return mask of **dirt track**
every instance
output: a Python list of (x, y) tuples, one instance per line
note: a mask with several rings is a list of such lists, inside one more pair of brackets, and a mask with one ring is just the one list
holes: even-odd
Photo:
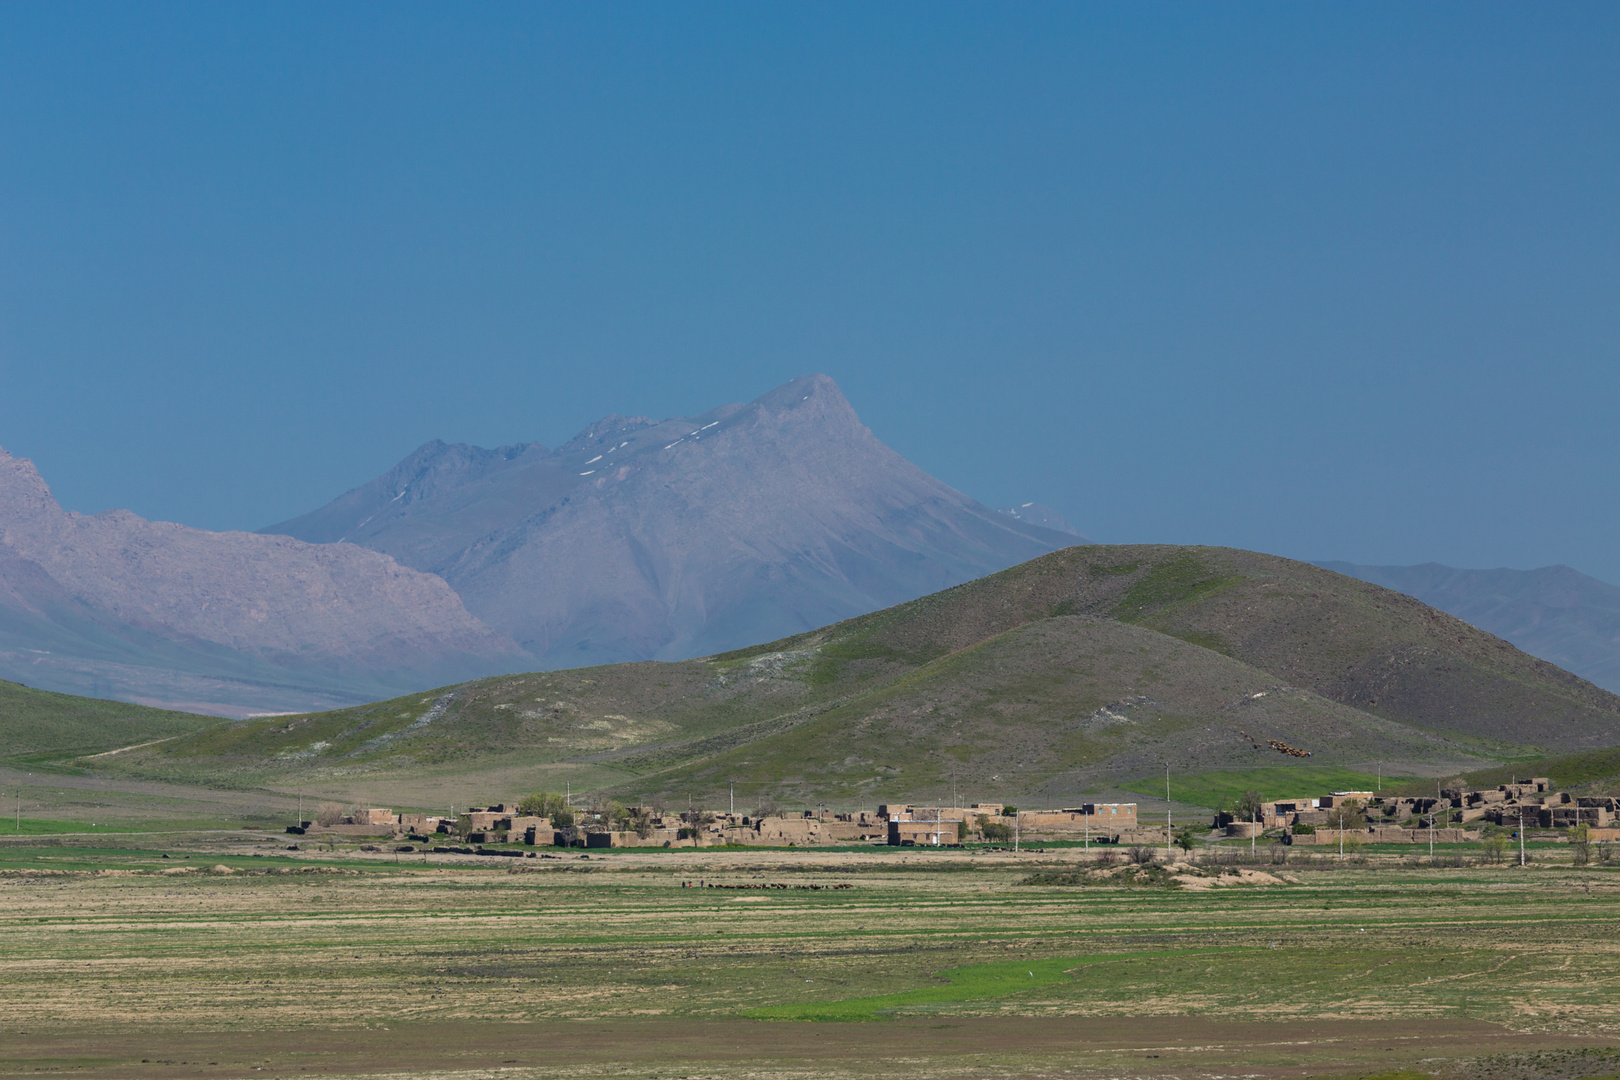
[(622, 1020), (524, 1024), (476, 1023), (334, 1030), (293, 1030), (152, 1036), (66, 1032), (8, 1036), (0, 1076), (36, 1076), (42, 1070), (98, 1078), (414, 1075), (584, 1077), (601, 1076), (799, 1078), (1006, 1076), (1212, 1076), (1295, 1077), (1382, 1072), (1412, 1061), (1604, 1046), (1602, 1040), (1564, 1035), (1526, 1035), (1472, 1021), (1345, 1021), (1262, 1023), (1226, 1022), (1194, 1017), (1047, 1019), (1010, 1016), (991, 1019), (907, 1019), (865, 1024), (784, 1024), (728, 1020)]

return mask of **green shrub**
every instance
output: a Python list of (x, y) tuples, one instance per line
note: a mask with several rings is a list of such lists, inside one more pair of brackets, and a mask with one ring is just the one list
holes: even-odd
[(1315, 825), (1304, 823), (1295, 823), (1291, 830), (1294, 835), (1314, 835), (1316, 831)]

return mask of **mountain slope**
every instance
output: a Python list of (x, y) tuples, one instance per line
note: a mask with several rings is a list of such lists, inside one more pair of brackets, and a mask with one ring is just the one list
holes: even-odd
[(391, 471), (315, 512), (264, 530), (315, 542), (348, 539), (448, 580), (476, 616), (513, 637), (548, 666), (692, 656), (797, 632), (944, 588), (1074, 542), (1075, 537), (990, 510), (923, 473), (873, 437), (830, 379), (818, 375), (794, 380), (747, 405), (727, 405), (690, 419), (605, 418), (554, 452), (533, 443), (492, 450), (430, 442)]
[(1413, 566), (1368, 566), (1328, 561), (1317, 565), (1407, 594), (1503, 638), (1531, 654), (1543, 658), (1610, 691), (1620, 692), (1620, 589), (1561, 565), (1525, 571), (1507, 569), (1463, 570), (1432, 563)]
[(141, 519), (123, 510), (91, 516), (63, 512), (31, 463), (0, 451), (0, 674), (34, 685), (227, 714), (341, 704), (400, 690), (430, 678), (456, 678), (524, 666), (522, 653), (510, 640), (479, 623), (443, 582), (354, 545), (312, 545), (282, 537), (209, 532)]
[(14, 763), (37, 756), (110, 751), (155, 739), (173, 738), (219, 722), (216, 718), (123, 703), (43, 691), (5, 680), (0, 683), (0, 762)]
[(1620, 699), (1471, 627), (1388, 590), (1290, 560), (1230, 549), (1090, 546), (1065, 549), (971, 583), (801, 635), (697, 661), (625, 664), (496, 678), (340, 712), (227, 725), (119, 758), (117, 768), (148, 776), (241, 783), (368, 784), (376, 792), (448, 784), (472, 798), (491, 785), (569, 780), (635, 797), (716, 798), (734, 778), (740, 795), (853, 802), (949, 796), (1065, 798), (1111, 790), (1168, 760), (1180, 772), (1293, 763), (1270, 740), (1308, 752), (1312, 764), (1351, 766), (1403, 762), (1415, 771), (1475, 769), (1496, 755), (1620, 744)]

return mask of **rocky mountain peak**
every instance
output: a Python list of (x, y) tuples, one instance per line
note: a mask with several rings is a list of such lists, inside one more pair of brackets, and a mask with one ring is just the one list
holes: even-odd
[(747, 403), (721, 405), (700, 415), (659, 420), (607, 415), (553, 452), (529, 450), (513, 461), (475, 447), (446, 447), (437, 454), (483, 465), (438, 471), (432, 490), (421, 484), (404, 497), (393, 482), (365, 484), (319, 510), (267, 530), (318, 542), (347, 538), (445, 578), (479, 618), (511, 635), (549, 667), (623, 660), (690, 656), (781, 636), (959, 583), (1075, 541), (1073, 536), (997, 514), (916, 468), (873, 436), (831, 377), (819, 373), (793, 379)]
[(0, 536), (4, 536), (7, 529), (27, 519), (35, 519), (41, 515), (60, 514), (61, 509), (33, 462), (27, 458), (17, 457), (0, 448), (0, 516)]

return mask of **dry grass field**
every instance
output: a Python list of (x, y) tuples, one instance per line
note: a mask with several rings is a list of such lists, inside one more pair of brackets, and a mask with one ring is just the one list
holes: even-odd
[(1571, 1078), (1620, 1074), (1620, 869), (1568, 866), (1549, 845), (1531, 866), (1417, 867), (1405, 855), (1371, 854), (1362, 865), (1291, 865), (1135, 884), (1025, 885), (1031, 874), (1071, 871), (1095, 852), (656, 850), (516, 859), (343, 849), (288, 851), (280, 838), (198, 834), (163, 850), (17, 843), (0, 849), (0, 1076), (54, 1073), (88, 1077), (246, 1076), (625, 1077), (1242, 1076)]

